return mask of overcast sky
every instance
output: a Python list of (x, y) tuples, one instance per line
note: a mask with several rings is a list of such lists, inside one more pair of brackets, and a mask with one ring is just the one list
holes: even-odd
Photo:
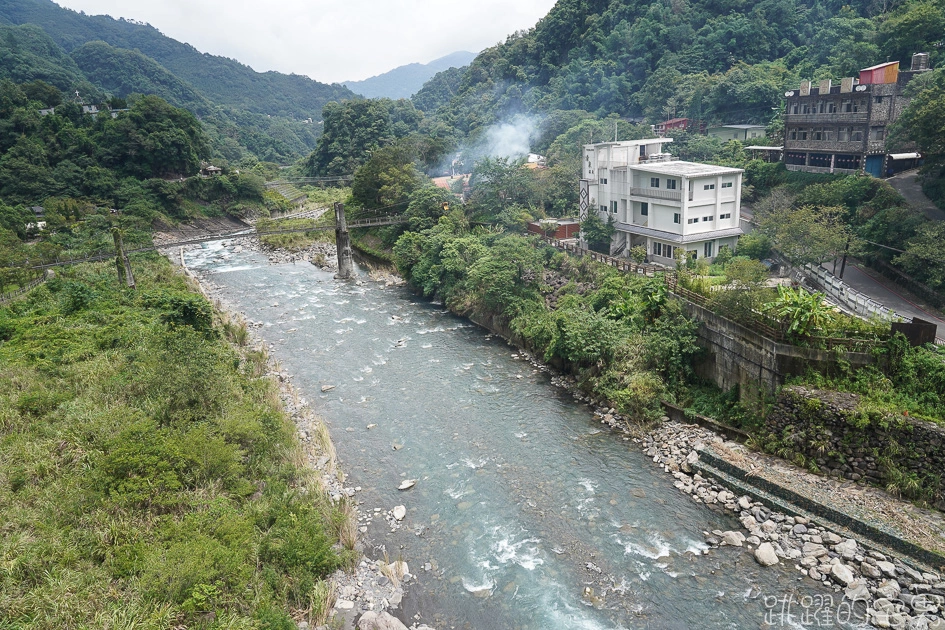
[(55, 0), (59, 5), (94, 15), (105, 14), (149, 23), (171, 38), (189, 43), (202, 52), (234, 58), (258, 71), (272, 70), (306, 75), (326, 83), (365, 79), (411, 62), (425, 63), (459, 50), (476, 52), (502, 41), (514, 31), (530, 28), (554, 6), (554, 0), (373, 0), (191, 0)]

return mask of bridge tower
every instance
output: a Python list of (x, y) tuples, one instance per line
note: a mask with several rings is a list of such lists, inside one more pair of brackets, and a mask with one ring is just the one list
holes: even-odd
[(334, 206), (336, 217), (336, 242), (338, 262), (338, 272), (335, 277), (339, 279), (349, 279), (354, 278), (355, 274), (350, 238), (346, 223), (344, 209), (344, 204), (335, 202)]

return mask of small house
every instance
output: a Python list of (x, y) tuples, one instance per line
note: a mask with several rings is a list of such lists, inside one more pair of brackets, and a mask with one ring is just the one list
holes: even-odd
[(559, 240), (570, 239), (575, 239), (579, 237), (580, 227), (580, 223), (577, 219), (571, 218), (549, 218), (527, 223), (527, 231), (531, 233), (545, 235)]

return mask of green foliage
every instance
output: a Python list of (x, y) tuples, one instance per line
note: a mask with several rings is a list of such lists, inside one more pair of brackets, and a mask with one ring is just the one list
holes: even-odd
[(806, 205), (798, 208), (788, 207), (777, 207), (759, 217), (760, 224), (759, 231), (770, 239), (773, 246), (795, 264), (802, 265), (809, 263), (816, 265), (839, 256), (850, 242), (854, 240), (853, 230), (842, 220), (847, 210), (838, 206), (820, 206)]
[(590, 212), (587, 218), (581, 224), (581, 232), (583, 237), (587, 242), (590, 249), (607, 254), (610, 253), (611, 240), (616, 231), (613, 218), (609, 216), (606, 223), (598, 216), (596, 212)]
[(925, 282), (933, 288), (945, 290), (945, 257), (943, 253), (942, 244), (945, 239), (945, 225), (941, 222), (929, 222), (920, 227), (916, 236), (906, 244), (906, 252), (898, 256), (894, 261), (919, 280)]
[(320, 493), (301, 490), (318, 485), (293, 463), (294, 430), (281, 409), (273, 382), (252, 377), (251, 357), (243, 357), (213, 334), (211, 306), (191, 292), (165, 259), (153, 256), (133, 259), (139, 291), (137, 296), (117, 287), (110, 263), (69, 267), (25, 298), (0, 309), (0, 516), (6, 527), (0, 554), (9, 561), (0, 575), (0, 618), (18, 628), (48, 628), (75, 625), (97, 627), (114, 618), (140, 627), (209, 627), (210, 614), (236, 627), (286, 628), (284, 611), (307, 608), (314, 585), (340, 566), (345, 557), (333, 549), (343, 517)]
[(765, 305), (765, 309), (782, 321), (784, 332), (791, 336), (799, 339), (813, 335), (826, 329), (834, 313), (834, 309), (823, 301), (823, 295), (819, 293), (810, 293), (800, 288), (796, 289), (779, 284), (777, 298), (772, 302)]
[(404, 209), (395, 206), (405, 205), (413, 192), (422, 187), (424, 177), (415, 167), (408, 147), (403, 144), (398, 144), (374, 150), (364, 164), (357, 169), (352, 183), (351, 194), (352, 201), (359, 206), (370, 209), (383, 209), (397, 213)]

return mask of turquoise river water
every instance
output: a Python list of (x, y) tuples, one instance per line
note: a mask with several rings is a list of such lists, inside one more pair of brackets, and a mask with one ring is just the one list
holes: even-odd
[[(259, 332), (305, 397), (329, 425), (343, 469), (350, 475), (346, 486), (361, 486), (362, 509), (408, 507), (403, 526), (393, 534), (384, 519), (376, 518), (365, 535), (369, 557), (404, 558), (417, 578), (409, 583), (400, 614), (408, 624), (418, 619), (437, 628), (548, 630), (568, 629), (817, 627), (801, 615), (816, 612), (811, 597), (823, 592), (789, 565), (762, 569), (746, 549), (721, 548), (704, 555), (703, 530), (738, 529), (737, 520), (693, 501), (673, 487), (673, 480), (641, 453), (638, 445), (602, 428), (591, 413), (501, 339), (402, 288), (387, 288), (364, 277), (361, 285), (336, 280), (310, 264), (272, 265), (254, 252), (233, 253), (213, 243), (185, 254), (188, 266), (223, 287), (225, 300), (251, 320), (265, 323)], [(405, 478), (419, 480), (413, 489), (400, 493), (396, 486)]]

